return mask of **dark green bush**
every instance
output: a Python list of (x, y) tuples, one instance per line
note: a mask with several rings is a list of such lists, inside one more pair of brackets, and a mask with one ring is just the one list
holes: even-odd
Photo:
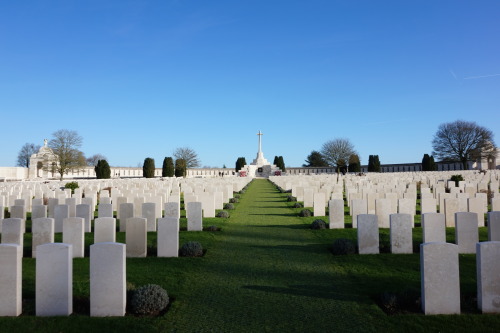
[(452, 175), (450, 179), (450, 180), (455, 182), (455, 186), (459, 187), (459, 181), (463, 181), (464, 180), (462, 175), (458, 174), (456, 175)]
[(326, 224), (323, 220), (319, 219), (317, 219), (312, 222), (311, 227), (313, 229), (326, 229)]
[(299, 216), (302, 217), (310, 217), (314, 214), (310, 211), (312, 210), (306, 209), (304, 209), (300, 211)]
[(136, 289), (131, 292), (130, 301), (130, 309), (134, 314), (143, 315), (157, 315), (166, 309), (169, 303), (169, 298), (167, 292), (161, 287), (155, 284), (150, 284), (142, 286)]
[(223, 208), (226, 209), (230, 210), (234, 209), (234, 204), (232, 203), (226, 203)]
[(236, 198), (230, 198), (229, 201), (229, 203), (238, 203), (239, 200)]
[(356, 246), (354, 242), (352, 240), (343, 238), (339, 238), (334, 241), (332, 245), (331, 250), (334, 255), (342, 255), (355, 254), (356, 252)]
[(293, 206), (295, 208), (303, 208), (303, 204), (299, 202), (295, 202)]
[(109, 165), (107, 161), (105, 160), (98, 160), (97, 164), (94, 168), (96, 175), (96, 179), (110, 179), (111, 177), (111, 170)]
[(203, 256), (203, 249), (202, 245), (198, 242), (191, 241), (182, 245), (180, 249), (179, 254), (181, 257), (199, 257)]
[(153, 158), (148, 158), (145, 158), (143, 165), (143, 177), (148, 178), (154, 178), (155, 166), (155, 162)]
[(229, 213), (226, 211), (219, 211), (216, 215), (216, 217), (223, 218), (229, 218)]
[(72, 190), (72, 194), (74, 194), (74, 190), (77, 188), (79, 188), (78, 182), (68, 182), (70, 183), (66, 183), (64, 187), (68, 189), (71, 189)]
[(288, 195), (287, 197), (287, 201), (290, 202), (296, 202), (297, 200), (297, 198), (291, 195)]
[(238, 194), (234, 194), (233, 197), (237, 199), (241, 198), (242, 197)]

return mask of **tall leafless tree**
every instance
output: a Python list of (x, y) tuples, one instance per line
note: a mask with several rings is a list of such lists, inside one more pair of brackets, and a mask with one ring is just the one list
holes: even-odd
[(87, 158), (86, 157), (86, 162), (88, 166), (97, 166), (98, 161), (101, 160), (106, 160), (107, 162), (107, 157), (101, 154), (95, 154), (91, 156)]
[(173, 157), (174, 156), (176, 160), (179, 159), (183, 159), (186, 163), (186, 167), (189, 168), (194, 168), (198, 167), (202, 164), (201, 163), (196, 152), (192, 149), (188, 147), (179, 147), (181, 148), (176, 148), (173, 153)]
[(335, 138), (337, 139), (330, 140), (324, 143), (321, 150), (321, 154), (326, 162), (331, 166), (337, 168), (337, 172), (341, 168), (345, 168), (349, 159), (350, 155), (356, 154), (353, 144), (348, 139), (342, 138)]
[(453, 122), (441, 124), (432, 141), (433, 150), (433, 154), (439, 161), (454, 161), (461, 162), (464, 170), (468, 170), (468, 162), (480, 158), (486, 158), (496, 154), (496, 148), (493, 139), (493, 133), (488, 129), (478, 125), (474, 122), (470, 122), (461, 120), (458, 120)]
[(69, 173), (71, 170), (83, 168), (86, 164), (86, 160), (84, 154), (78, 149), (81, 147), (83, 139), (76, 131), (62, 129), (53, 133), (53, 138), (49, 141), (48, 146), (52, 149), (58, 160), (54, 170), (60, 175), (60, 179), (63, 180), (63, 175)]
[(31, 155), (36, 153), (39, 151), (40, 147), (39, 145), (35, 145), (34, 143), (25, 143), (22, 147), (18, 154), (17, 161), (17, 165), (23, 167), (29, 168), (30, 164), (30, 159)]

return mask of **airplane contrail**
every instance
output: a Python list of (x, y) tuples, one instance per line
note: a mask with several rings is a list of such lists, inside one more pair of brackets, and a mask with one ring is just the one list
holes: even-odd
[(468, 77), (465, 77), (464, 80), (473, 79), (485, 78), (490, 77), (500, 76), (500, 74), (493, 74), (489, 75), (475, 76)]

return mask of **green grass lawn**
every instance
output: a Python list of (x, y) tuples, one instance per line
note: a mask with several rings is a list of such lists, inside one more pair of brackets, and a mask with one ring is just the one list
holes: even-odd
[[(292, 208), (292, 203), (286, 202), (287, 194), (282, 194), (268, 180), (254, 180), (230, 213), (230, 219), (204, 219), (204, 226), (216, 225), (223, 230), (215, 232), (180, 232), (180, 243), (199, 240), (207, 251), (203, 258), (155, 258), (156, 236), (153, 232), (148, 234), (148, 258), (127, 259), (127, 282), (137, 287), (149, 283), (158, 284), (165, 288), (173, 300), (166, 315), (154, 318), (129, 316), (109, 318), (92, 318), (86, 313), (89, 294), (89, 258), (74, 259), (74, 282), (75, 314), (69, 317), (42, 318), (34, 316), (35, 278), (35, 259), (23, 258), (23, 315), (16, 318), (0, 318), (0, 331), (79, 332), (141, 331), (148, 332), (334, 332), (500, 332), (500, 315), (483, 315), (465, 302), (462, 315), (444, 316), (424, 316), (420, 311), (388, 316), (377, 304), (382, 293), (420, 292), (420, 269), (418, 253), (406, 255), (393, 254), (333, 256), (328, 249), (335, 238), (356, 239), (356, 229), (313, 230), (308, 227), (315, 218), (301, 218), (296, 215), (300, 209)], [(476, 291), (475, 255), (460, 255), (461, 291), (465, 297), (472, 297)], [(420, 228), (414, 228), (414, 248), (417, 250), (422, 237)], [(388, 230), (380, 230), (382, 249), (388, 245)], [(28, 233), (25, 237), (25, 253), (30, 253), (31, 240)], [(447, 229), (447, 241), (454, 242), (453, 229)], [(480, 240), (487, 240), (486, 229), (480, 228)], [(124, 233), (117, 233), (117, 241), (124, 242)], [(86, 246), (92, 243), (93, 235), (87, 235)]]

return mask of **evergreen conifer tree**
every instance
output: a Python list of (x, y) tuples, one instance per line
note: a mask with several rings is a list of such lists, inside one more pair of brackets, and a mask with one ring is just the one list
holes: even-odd
[(154, 178), (155, 167), (155, 163), (153, 158), (149, 158), (149, 157), (144, 160), (143, 169), (143, 177), (148, 178)]
[(174, 165), (173, 158), (171, 157), (165, 157), (163, 162), (162, 171), (162, 177), (173, 177), (174, 175)]

